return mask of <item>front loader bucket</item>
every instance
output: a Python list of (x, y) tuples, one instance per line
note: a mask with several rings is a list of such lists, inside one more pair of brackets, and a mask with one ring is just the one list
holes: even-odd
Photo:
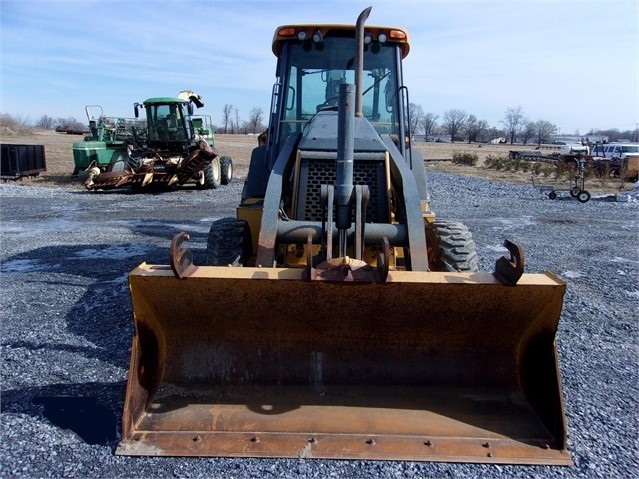
[(385, 283), (308, 281), (304, 269), (194, 267), (185, 279), (177, 279), (169, 267), (143, 264), (130, 273), (135, 329), (123, 420), (123, 435), (117, 455), (286, 457), (570, 465), (555, 339), (566, 284), (550, 273), (524, 275), (514, 287), (501, 284), (492, 273), (450, 273), (390, 271)]

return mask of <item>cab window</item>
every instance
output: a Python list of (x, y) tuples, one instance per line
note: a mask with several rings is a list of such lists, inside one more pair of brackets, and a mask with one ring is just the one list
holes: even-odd
[[(289, 133), (302, 131), (306, 123), (321, 109), (337, 106), (340, 85), (344, 83), (355, 84), (355, 60), (356, 44), (353, 38), (336, 36), (324, 38), (323, 42), (318, 44), (308, 41), (291, 42), (288, 46), (288, 73), (283, 73), (283, 79), (289, 82), (283, 86), (285, 110), (281, 120), (280, 141), (284, 140)], [(398, 45), (389, 43), (366, 45), (364, 55), (362, 97), (362, 112), (379, 133), (399, 133), (397, 97)]]

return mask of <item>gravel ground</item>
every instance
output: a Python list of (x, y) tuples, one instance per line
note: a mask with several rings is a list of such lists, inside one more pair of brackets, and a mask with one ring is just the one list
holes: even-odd
[(10, 184), (0, 184), (2, 247), (0, 312), (2, 323), (0, 366), (2, 397), (0, 456), (0, 477), (460, 477), (525, 478), (578, 477), (626, 478), (639, 477), (638, 369), (639, 254), (638, 249), (639, 201), (612, 202), (603, 198), (582, 204), (570, 199), (552, 201), (531, 187), (434, 172), (430, 176), (433, 208), (441, 218), (464, 221), (475, 234), (482, 270), (492, 270), (495, 260), (507, 251), (501, 246), (505, 237), (519, 241), (525, 250), (527, 272), (553, 271), (568, 281), (568, 288), (557, 338), (569, 434), (568, 447), (575, 463), (573, 467), (508, 466), (411, 462), (123, 457), (113, 455), (118, 442), (132, 332), (131, 310), (127, 287), (127, 273), (140, 262), (167, 263), (169, 240), (176, 231), (189, 231), (196, 263), (203, 262), (207, 231), (212, 219), (233, 215), (241, 190), (241, 178), (215, 191), (182, 190), (159, 194), (137, 194), (121, 191), (100, 193)]

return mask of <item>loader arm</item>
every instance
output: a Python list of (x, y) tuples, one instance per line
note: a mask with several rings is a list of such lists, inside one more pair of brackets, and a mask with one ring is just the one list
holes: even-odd
[(275, 266), (277, 231), (281, 201), (284, 193), (285, 177), (290, 171), (290, 162), (299, 141), (300, 135), (291, 134), (288, 137), (282, 149), (270, 174), (265, 197), (262, 216), (262, 225), (260, 229), (259, 235), (256, 265), (266, 267), (270, 267)]

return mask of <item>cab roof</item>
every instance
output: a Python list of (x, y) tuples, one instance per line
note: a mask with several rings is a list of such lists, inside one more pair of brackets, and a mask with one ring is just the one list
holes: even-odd
[[(282, 44), (288, 41), (308, 39), (315, 42), (313, 38), (314, 34), (319, 34), (320, 41), (329, 33), (340, 32), (351, 33), (354, 38), (356, 26), (354, 25), (320, 24), (306, 24), (302, 25), (285, 25), (278, 27), (275, 31), (273, 39), (272, 48), (273, 52), (278, 58), (282, 50)], [(380, 35), (386, 35), (386, 43), (396, 43), (401, 46), (402, 58), (404, 58), (408, 55), (410, 48), (408, 33), (405, 29), (396, 27), (380, 26), (365, 26), (365, 35), (370, 35), (373, 41), (380, 41)]]
[(174, 97), (154, 97), (148, 99), (144, 101), (144, 104), (156, 104), (177, 103), (188, 103), (188, 100), (186, 100)]

